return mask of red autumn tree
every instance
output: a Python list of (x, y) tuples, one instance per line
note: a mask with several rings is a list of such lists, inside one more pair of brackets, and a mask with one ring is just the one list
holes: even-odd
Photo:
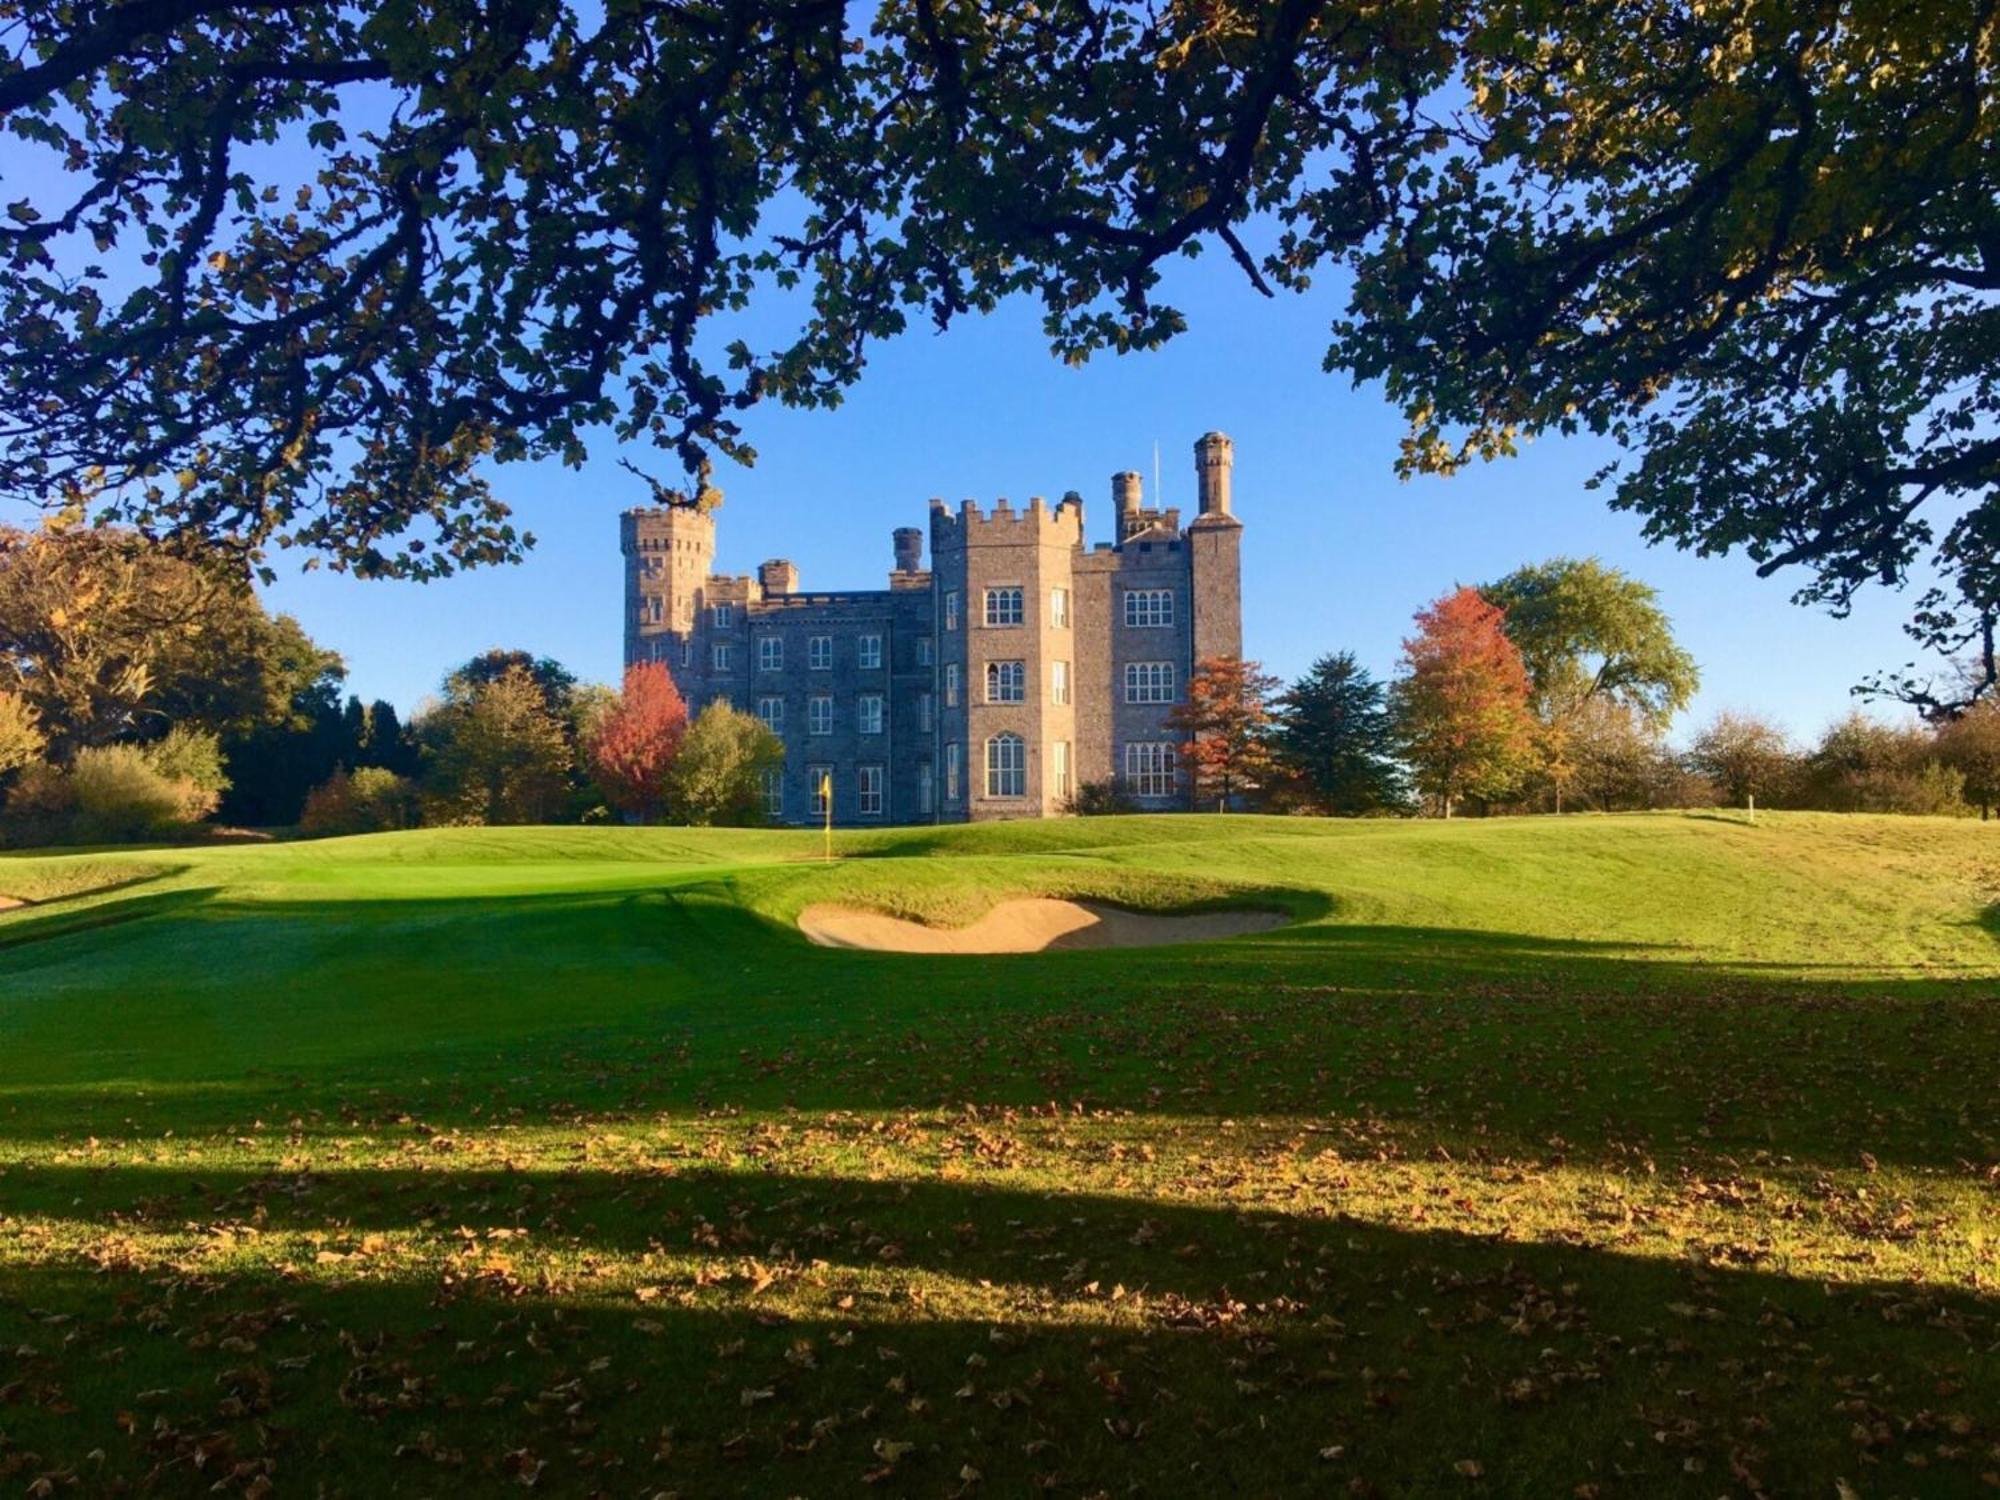
[(1528, 707), (1529, 683), (1522, 657), (1504, 631), (1504, 612), (1486, 601), (1476, 589), (1464, 586), (1415, 614), (1417, 634), (1403, 642), (1403, 673), (1394, 690), (1403, 749), (1417, 786), (1448, 818), (1460, 797), (1502, 795), (1533, 765), (1535, 721)]
[(1259, 663), (1225, 655), (1200, 659), (1188, 680), (1185, 701), (1173, 709), (1166, 720), (1169, 727), (1189, 736), (1179, 752), (1190, 768), (1194, 805), (1212, 795), (1218, 812), (1226, 808), (1232, 795), (1256, 787), (1268, 778), (1276, 763), (1269, 741), (1272, 718), (1266, 702), (1281, 683), (1262, 671)]
[(661, 815), (666, 799), (666, 774), (677, 755), (688, 726), (688, 711), (667, 667), (660, 663), (644, 663), (627, 668), (619, 701), (602, 716), (588, 747), (594, 773), (608, 803), (619, 811), (649, 821)]

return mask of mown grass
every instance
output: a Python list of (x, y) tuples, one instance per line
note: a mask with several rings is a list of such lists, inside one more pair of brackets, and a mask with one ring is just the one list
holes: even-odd
[[(0, 1491), (389, 1495), (459, 1491), (621, 1495), (1299, 1493), (1522, 1495), (1964, 1495), (2000, 1486), (2000, 1053), (1997, 835), (1967, 823), (1800, 816), (1502, 820), (1452, 826), (1169, 817), (843, 835), (831, 866), (808, 835), (657, 830), (446, 831), (312, 844), (0, 861), (0, 891), (46, 901), (0, 917)], [(905, 957), (809, 948), (791, 925), (803, 905), (840, 899), (953, 921), (1010, 894), (1082, 894), (1136, 906), (1283, 905), (1297, 925), (1226, 945), (991, 958)]]

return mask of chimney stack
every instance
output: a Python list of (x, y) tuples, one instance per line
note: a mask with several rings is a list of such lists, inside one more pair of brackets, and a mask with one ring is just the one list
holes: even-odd
[(799, 572), (796, 566), (788, 560), (776, 559), (763, 562), (758, 569), (759, 582), (765, 597), (780, 597), (795, 593), (798, 587)]
[(920, 573), (924, 541), (923, 532), (916, 527), (901, 527), (893, 532), (895, 571), (907, 575)]

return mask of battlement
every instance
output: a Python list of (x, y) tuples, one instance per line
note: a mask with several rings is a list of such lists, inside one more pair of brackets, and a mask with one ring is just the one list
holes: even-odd
[(714, 516), (683, 507), (646, 507), (627, 510), (620, 515), (621, 550), (628, 556), (638, 553), (674, 551), (713, 551), (716, 528)]
[(1081, 500), (1070, 494), (1051, 508), (1041, 496), (1032, 497), (1026, 507), (1018, 510), (1005, 497), (995, 500), (990, 510), (982, 510), (977, 501), (965, 499), (955, 514), (940, 499), (931, 501), (931, 546), (934, 557), (940, 550), (982, 545), (1026, 544), (1082, 546), (1084, 518)]

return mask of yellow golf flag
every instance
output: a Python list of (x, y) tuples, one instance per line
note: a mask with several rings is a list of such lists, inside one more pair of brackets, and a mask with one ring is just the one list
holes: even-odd
[(830, 772), (823, 772), (819, 788), (819, 792), (824, 811), (825, 860), (831, 861), (832, 786)]

